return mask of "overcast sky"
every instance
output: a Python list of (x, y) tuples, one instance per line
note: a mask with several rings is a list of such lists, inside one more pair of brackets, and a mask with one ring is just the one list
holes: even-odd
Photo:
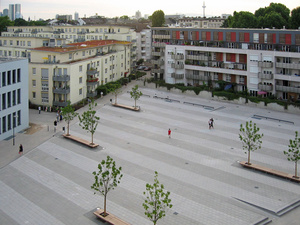
[[(183, 14), (187, 16), (203, 16), (203, 10), (202, 6), (204, 1), (194, 0), (185, 1), (181, 0), (149, 0), (151, 1), (136, 0), (74, 0), (0, 0), (0, 10), (1, 12), (11, 4), (21, 4), (21, 12), (25, 21), (29, 17), (33, 20), (55, 18), (55, 14), (67, 14), (72, 15), (74, 20), (74, 13), (78, 12), (80, 17), (97, 15), (108, 17), (119, 17), (125, 15), (130, 17), (135, 15), (136, 11), (140, 11), (143, 17), (146, 14), (150, 15), (157, 10), (163, 10), (166, 15)], [(206, 7), (205, 12), (206, 17), (213, 16), (221, 16), (221, 14), (231, 14), (235, 11), (248, 11), (253, 13), (259, 8), (268, 6), (272, 0), (253, 0), (249, 1), (233, 0), (208, 0), (204, 2)], [(300, 6), (300, 0), (280, 0), (275, 3), (281, 3), (291, 10)]]

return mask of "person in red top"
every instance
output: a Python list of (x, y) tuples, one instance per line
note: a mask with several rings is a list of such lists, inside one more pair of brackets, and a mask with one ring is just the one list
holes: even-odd
[(171, 138), (171, 130), (169, 128), (168, 133), (169, 138)]

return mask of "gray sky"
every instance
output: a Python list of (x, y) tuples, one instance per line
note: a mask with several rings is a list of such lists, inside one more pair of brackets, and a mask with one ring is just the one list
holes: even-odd
[[(131, 16), (135, 15), (136, 11), (140, 11), (143, 17), (146, 14), (150, 15), (157, 10), (163, 10), (166, 15), (175, 14), (183, 14), (187, 16), (203, 16), (203, 8), (202, 8), (204, 1), (195, 0), (183, 1), (171, 1), (153, 0), (149, 1), (133, 0), (111, 0), (107, 1), (101, 0), (15, 0), (0, 0), (0, 12), (10, 4), (21, 4), (21, 11), (24, 19), (27, 20), (29, 16), (33, 20), (55, 18), (55, 14), (67, 14), (72, 15), (74, 20), (74, 13), (78, 12), (80, 17), (96, 15), (96, 14), (107, 17), (119, 17), (123, 15)], [(206, 17), (213, 16), (221, 16), (221, 14), (231, 14), (235, 11), (248, 11), (253, 13), (259, 8), (268, 6), (273, 1), (267, 0), (253, 0), (249, 1), (233, 0), (212, 0), (204, 2), (206, 6), (205, 13)], [(275, 3), (281, 3), (291, 10), (299, 6), (300, 0), (283, 0)]]

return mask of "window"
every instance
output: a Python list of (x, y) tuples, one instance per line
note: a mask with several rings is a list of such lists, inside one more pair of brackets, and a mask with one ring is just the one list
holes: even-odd
[(81, 85), (82, 81), (82, 77), (79, 77), (79, 82)]
[(12, 126), (11, 121), (11, 114), (8, 114), (7, 119), (8, 127), (7, 125), (8, 131), (11, 130), (12, 127), (11, 124)]
[(17, 117), (18, 121), (17, 125), (19, 125), (17, 126), (21, 125), (21, 110), (18, 110), (17, 114), (18, 113)]
[(79, 68), (79, 72), (82, 72), (82, 65), (80, 65)]
[(36, 75), (36, 68), (32, 68), (32, 74), (35, 75)]
[(18, 89), (17, 92), (17, 104), (20, 104), (21, 102), (21, 89)]
[(69, 59), (72, 59), (72, 53), (69, 53)]
[(2, 117), (2, 133), (5, 133), (6, 131), (6, 116)]
[(13, 40), (10, 40), (10, 44), (12, 47), (13, 43)]
[(16, 90), (13, 90), (13, 96), (12, 98), (13, 106), (17, 105), (16, 104)]
[(9, 109), (11, 106), (11, 92), (8, 92), (7, 95), (7, 105)]
[(79, 95), (82, 95), (82, 88), (80, 88), (79, 91)]
[(31, 46), (31, 41), (27, 41), (27, 46)]
[(107, 59), (105, 59), (105, 64), (107, 64)]
[(2, 72), (2, 85), (3, 87), (6, 86), (6, 72)]
[(32, 96), (34, 100), (36, 97), (36, 92), (32, 92)]
[(36, 80), (32, 80), (32, 86), (35, 87), (36, 87)]
[(14, 85), (16, 82), (16, 70), (11, 71), (13, 72), (12, 75), (12, 81)]
[(6, 93), (3, 93), (2, 96), (2, 108), (3, 110), (6, 109)]
[(227, 82), (231, 82), (231, 75), (227, 74), (226, 75), (226, 80)]
[(17, 82), (21, 82), (21, 69), (18, 69), (17, 72)]
[(7, 74), (7, 85), (11, 85), (11, 71), (8, 71)]
[(107, 67), (105, 70), (105, 73), (107, 73)]
[(82, 56), (85, 56), (85, 51), (82, 51)]

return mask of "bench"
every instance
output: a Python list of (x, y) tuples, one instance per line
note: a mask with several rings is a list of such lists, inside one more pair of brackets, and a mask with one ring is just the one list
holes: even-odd
[(288, 179), (293, 181), (300, 182), (300, 178), (297, 178), (295, 177), (291, 174), (286, 173), (281, 171), (279, 171), (265, 167), (255, 164), (250, 164), (250, 165), (245, 161), (241, 161), (243, 162), (239, 162), (242, 166), (253, 169), (260, 171), (277, 176)]
[(135, 111), (140, 111), (140, 107), (136, 107), (130, 106), (119, 104), (112, 103), (113, 106), (127, 109)]
[(98, 144), (92, 143), (84, 139), (71, 135), (64, 134), (63, 137), (67, 138), (68, 139), (72, 140), (87, 146), (91, 148), (95, 148), (99, 146)]
[(124, 221), (119, 218), (108, 212), (105, 213), (110, 214), (104, 217), (101, 214), (105, 211), (102, 209), (96, 209), (98, 210), (93, 213), (95, 215), (102, 220), (107, 222), (113, 225), (130, 225), (130, 224)]

